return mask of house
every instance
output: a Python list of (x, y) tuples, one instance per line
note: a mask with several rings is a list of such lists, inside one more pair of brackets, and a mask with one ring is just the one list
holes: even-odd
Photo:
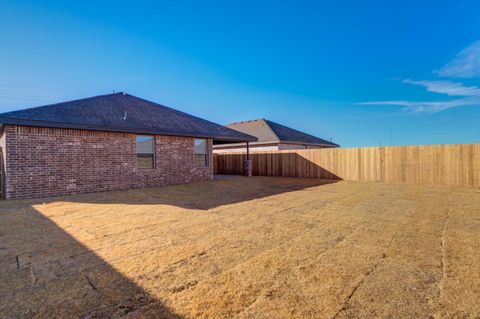
[(116, 93), (21, 110), (0, 114), (0, 143), (2, 158), (3, 197), (10, 199), (29, 198), (145, 187), (152, 187), (213, 179), (213, 166), (212, 145), (219, 143), (242, 143), (256, 141), (254, 137), (147, 100), (123, 93)]
[[(249, 144), (251, 151), (293, 150), (301, 149), (324, 148), (330, 148), (339, 147), (339, 145), (334, 143), (296, 130), (265, 119), (253, 120), (233, 123), (225, 126), (231, 129), (256, 137), (258, 141)], [(214, 145), (214, 153), (237, 152), (245, 152), (245, 144), (233, 143)]]

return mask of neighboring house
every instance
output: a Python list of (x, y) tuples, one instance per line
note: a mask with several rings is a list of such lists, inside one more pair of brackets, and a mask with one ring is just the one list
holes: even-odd
[[(249, 143), (249, 147), (251, 151), (293, 150), (298, 149), (328, 148), (339, 147), (339, 145), (331, 142), (293, 129), (273, 122), (265, 119), (254, 120), (232, 123), (225, 127), (259, 138), (257, 142)], [(229, 144), (214, 145), (214, 153), (237, 152), (246, 152), (246, 143), (229, 143)]]
[(219, 125), (158, 104), (123, 93), (116, 93), (0, 114), (0, 145), (3, 157), (2, 165), (3, 195), (7, 198), (27, 198), (159, 186), (213, 179), (213, 168), (212, 145), (216, 143), (229, 142), (238, 143), (257, 140), (255, 138)]

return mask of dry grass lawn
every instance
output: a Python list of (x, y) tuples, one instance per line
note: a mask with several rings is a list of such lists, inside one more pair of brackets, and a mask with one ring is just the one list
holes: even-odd
[(3, 201), (0, 206), (0, 318), (106, 318), (115, 317), (138, 318), (456, 318), (480, 318), (480, 189), (349, 182), (327, 183), (316, 180), (256, 177), (216, 181), (163, 188), (83, 195), (49, 199), (45, 201)]

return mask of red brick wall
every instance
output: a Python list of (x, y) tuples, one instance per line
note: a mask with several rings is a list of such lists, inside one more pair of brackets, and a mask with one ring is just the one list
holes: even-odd
[(6, 190), (6, 198), (29, 198), (135, 188), (160, 186), (208, 180), (213, 178), (212, 140), (209, 140), (209, 167), (194, 167), (194, 138), (166, 136), (155, 135), (155, 169), (137, 169), (136, 162), (135, 134), (125, 133), (15, 126), (5, 126), (4, 131), (6, 156), (5, 160)]

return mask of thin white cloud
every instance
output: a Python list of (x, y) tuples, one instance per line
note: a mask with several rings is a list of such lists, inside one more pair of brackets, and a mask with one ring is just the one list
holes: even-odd
[[(420, 101), (398, 100), (376, 101), (358, 103), (361, 105), (369, 105), (400, 106), (402, 111), (413, 113), (434, 113), (462, 106), (480, 106), (480, 87), (474, 86), (465, 86), (463, 83), (450, 81), (414, 80), (408, 79), (402, 79), (402, 83), (422, 86), (429, 92), (459, 97), (458, 99), (443, 101)], [(451, 61), (434, 73), (445, 77), (468, 78), (480, 76), (480, 41), (478, 41), (463, 50)]]
[(401, 81), (408, 84), (419, 85), (425, 87), (427, 91), (435, 93), (445, 94), (451, 96), (480, 96), (480, 88), (476, 86), (464, 86), (463, 83), (447, 81), (430, 81), (426, 80), (418, 81), (407, 79)]
[(439, 70), (436, 73), (441, 76), (447, 77), (468, 78), (480, 76), (480, 41), (477, 41), (457, 54), (457, 56), (451, 61), (445, 65)]
[(467, 98), (445, 101), (411, 101), (399, 100), (381, 101), (363, 102), (358, 104), (365, 105), (370, 105), (393, 106), (398, 106), (402, 107), (402, 111), (413, 113), (427, 113), (431, 114), (435, 113), (449, 109), (464, 106), (469, 106), (480, 105), (480, 97), (470, 97), (472, 98)]
[(469, 106), (480, 105), (480, 88), (476, 86), (466, 86), (462, 83), (459, 82), (445, 81), (415, 80), (407, 79), (403, 79), (402, 83), (423, 86), (427, 91), (452, 96), (458, 96), (463, 98), (453, 99), (455, 100), (437, 101), (419, 101), (397, 100), (377, 101), (363, 102), (358, 104), (363, 105), (372, 105), (395, 106), (400, 106), (402, 111), (413, 113), (435, 113), (453, 108), (464, 106)]

